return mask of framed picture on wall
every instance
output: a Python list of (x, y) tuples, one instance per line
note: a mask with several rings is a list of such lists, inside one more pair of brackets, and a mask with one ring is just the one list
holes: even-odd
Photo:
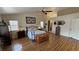
[(26, 17), (26, 24), (36, 24), (36, 17)]

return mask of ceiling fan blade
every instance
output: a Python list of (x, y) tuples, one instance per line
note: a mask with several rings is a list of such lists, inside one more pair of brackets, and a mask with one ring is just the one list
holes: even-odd
[(47, 12), (53, 12), (51, 11), (44, 11)]
[(46, 11), (42, 10), (43, 13)]

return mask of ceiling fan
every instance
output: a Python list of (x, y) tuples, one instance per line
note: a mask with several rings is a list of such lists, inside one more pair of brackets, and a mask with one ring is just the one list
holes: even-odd
[(49, 12), (54, 12), (52, 11), (48, 11), (42, 10), (42, 13), (47, 14)]

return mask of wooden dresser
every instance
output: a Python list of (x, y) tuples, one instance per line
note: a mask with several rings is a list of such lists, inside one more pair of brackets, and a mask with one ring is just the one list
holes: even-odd
[(23, 29), (22, 31), (18, 31), (17, 33), (18, 37), (18, 39), (25, 37), (25, 31)]

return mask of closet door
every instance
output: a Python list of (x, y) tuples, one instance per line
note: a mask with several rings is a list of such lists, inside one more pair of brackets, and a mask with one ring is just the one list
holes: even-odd
[(61, 32), (60, 33), (61, 35), (69, 37), (69, 32), (70, 24), (70, 20), (68, 19), (63, 19), (64, 22), (65, 20), (65, 24), (63, 25), (61, 25)]
[(70, 33), (70, 37), (75, 38), (73, 39), (78, 39), (79, 41), (79, 19), (73, 19), (71, 20)]

